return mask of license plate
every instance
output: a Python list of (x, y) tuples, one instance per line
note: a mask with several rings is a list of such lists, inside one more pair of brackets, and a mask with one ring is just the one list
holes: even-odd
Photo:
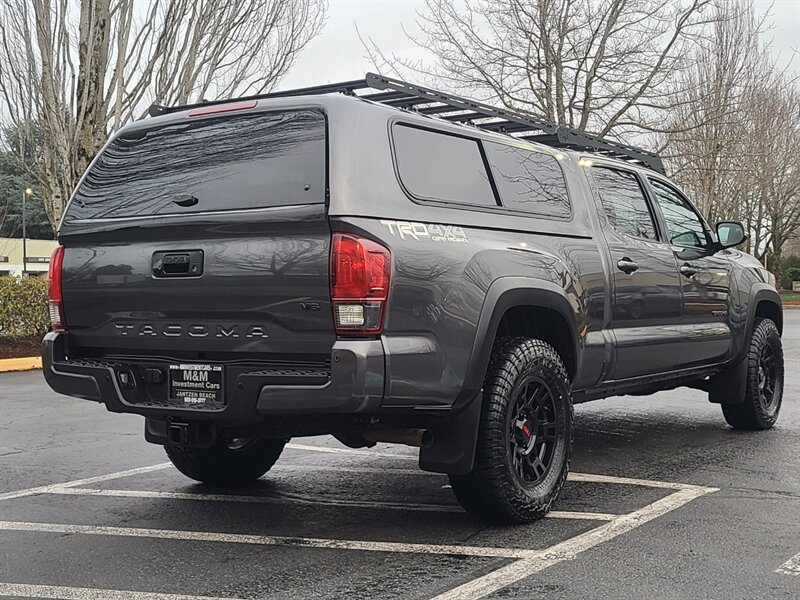
[(185, 404), (200, 405), (223, 402), (223, 370), (221, 365), (184, 363), (170, 365), (169, 387), (171, 399), (181, 401)]

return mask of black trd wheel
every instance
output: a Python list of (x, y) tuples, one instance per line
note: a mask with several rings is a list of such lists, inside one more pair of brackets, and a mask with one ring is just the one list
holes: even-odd
[(188, 477), (201, 482), (218, 485), (236, 485), (255, 481), (267, 472), (275, 464), (288, 440), (284, 439), (265, 439), (233, 438), (223, 441), (209, 448), (190, 448), (178, 446), (165, 446), (165, 450), (170, 460), (179, 471)]
[(488, 521), (502, 523), (525, 523), (544, 517), (558, 496), (567, 476), (572, 442), (572, 398), (566, 370), (559, 356), (551, 346), (539, 340), (515, 338), (497, 341), (484, 384), (482, 413), (473, 471), (466, 475), (450, 475), (450, 482), (457, 499), (466, 510)]
[(783, 396), (784, 368), (781, 338), (775, 323), (769, 319), (762, 319), (756, 322), (751, 339), (747, 359), (747, 376), (745, 384), (745, 399), (743, 404), (722, 404), (723, 414), (728, 424), (735, 429), (750, 430), (762, 430), (771, 428), (777, 420)]

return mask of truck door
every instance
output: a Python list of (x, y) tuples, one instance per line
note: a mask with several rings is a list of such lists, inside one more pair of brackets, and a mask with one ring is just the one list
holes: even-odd
[(682, 337), (678, 327), (681, 315), (680, 279), (674, 254), (670, 246), (664, 242), (658, 232), (653, 212), (645, 195), (643, 184), (634, 172), (597, 165), (590, 170), (596, 198), (600, 203), (601, 222), (605, 221), (603, 229), (611, 257), (612, 277), (612, 310), (610, 325), (616, 344), (616, 359), (610, 373), (610, 379), (618, 380), (671, 370), (677, 365)]
[(730, 275), (731, 264), (726, 251), (717, 252), (707, 226), (691, 204), (677, 189), (665, 182), (655, 178), (648, 179), (663, 220), (665, 229), (680, 271), (683, 303), (681, 329), (684, 339), (678, 363), (682, 367), (689, 367), (700, 364), (709, 364), (725, 360), (732, 347), (732, 332), (729, 319), (729, 307), (731, 280)]

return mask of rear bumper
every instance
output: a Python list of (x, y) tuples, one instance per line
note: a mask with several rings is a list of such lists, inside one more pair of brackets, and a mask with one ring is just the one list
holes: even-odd
[[(66, 351), (67, 333), (51, 332), (46, 335), (42, 344), (43, 372), (48, 385), (57, 393), (103, 403), (112, 412), (141, 414), (147, 417), (161, 419), (176, 417), (192, 420), (212, 420), (241, 423), (260, 422), (268, 415), (363, 413), (377, 412), (381, 404), (384, 391), (384, 352), (381, 340), (338, 340), (332, 348), (329, 368), (301, 369), (276, 368), (265, 364), (225, 364), (225, 405), (211, 409), (195, 406), (183, 406), (150, 396), (151, 387), (143, 381), (137, 382), (138, 389), (126, 390), (121, 387), (120, 371), (128, 371), (137, 380), (145, 367), (159, 366), (158, 362), (143, 360), (69, 360)], [(159, 365), (164, 368), (169, 363), (163, 362)]]

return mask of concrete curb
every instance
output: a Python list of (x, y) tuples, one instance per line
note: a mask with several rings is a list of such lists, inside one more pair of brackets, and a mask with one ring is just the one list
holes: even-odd
[(35, 357), (14, 358), (8, 359), (0, 359), (0, 373), (5, 372), (24, 371), (38, 369), (42, 369), (42, 360), (40, 356)]

